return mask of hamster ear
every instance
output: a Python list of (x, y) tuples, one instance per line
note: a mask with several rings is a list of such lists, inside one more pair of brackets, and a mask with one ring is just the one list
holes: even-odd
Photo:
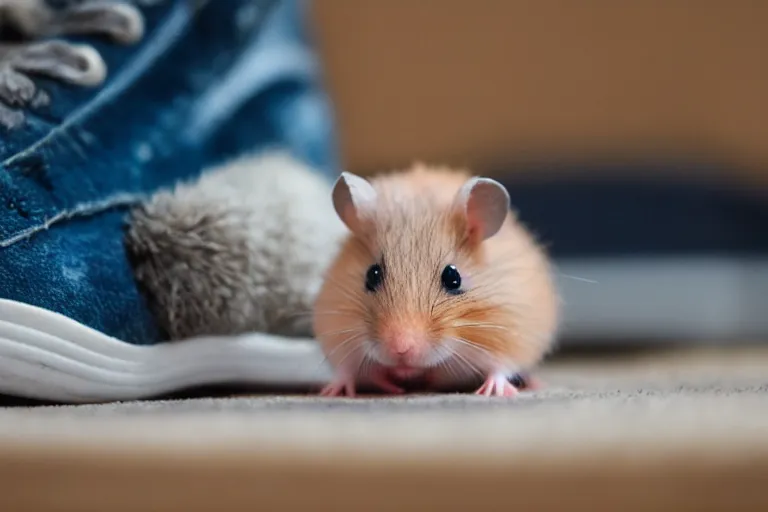
[(342, 172), (334, 185), (332, 193), (332, 200), (336, 213), (345, 225), (354, 233), (359, 233), (363, 228), (365, 221), (371, 218), (375, 210), (377, 194), (374, 188), (367, 180), (348, 172)]
[(474, 177), (467, 181), (462, 187), (456, 197), (456, 206), (464, 217), (469, 238), (474, 243), (480, 242), (496, 234), (503, 224), (510, 210), (510, 197), (505, 187), (498, 182), (490, 178)]

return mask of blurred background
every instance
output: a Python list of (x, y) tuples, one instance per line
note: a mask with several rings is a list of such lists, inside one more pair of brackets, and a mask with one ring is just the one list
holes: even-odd
[(589, 2), (501, 0), (388, 0), (318, 0), (311, 4), (311, 18), (339, 128), (344, 167), (361, 175), (402, 167), (417, 160), (471, 167), (475, 172), (495, 177), (507, 185), (521, 217), (555, 258), (564, 304), (564, 345), (647, 342), (720, 343), (751, 342), (768, 336), (768, 202), (764, 199), (768, 177), (768, 34), (768, 2), (746, 1)]

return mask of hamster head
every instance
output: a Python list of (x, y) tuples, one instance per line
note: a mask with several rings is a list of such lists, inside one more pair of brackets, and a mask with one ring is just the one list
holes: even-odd
[(370, 361), (399, 370), (404, 375), (415, 374), (455, 358), (472, 368), (483, 365), (478, 359), (505, 354), (506, 334), (501, 327), (509, 318), (508, 306), (494, 294), (499, 287), (498, 274), (490, 271), (484, 242), (498, 233), (510, 214), (508, 192), (494, 180), (447, 172), (442, 174), (419, 170), (382, 176), (371, 182), (349, 173), (343, 173), (336, 182), (332, 195), (335, 210), (351, 233), (329, 270), (316, 302), (313, 327), (330, 363), (337, 367), (346, 363), (359, 371)]

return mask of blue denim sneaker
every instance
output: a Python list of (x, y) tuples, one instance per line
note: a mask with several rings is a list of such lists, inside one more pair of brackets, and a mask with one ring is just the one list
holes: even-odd
[[(236, 350), (216, 364), (229, 368), (205, 377), (216, 354), (227, 353), (227, 344), (214, 349), (202, 341), (185, 345), (186, 372), (166, 385), (148, 384), (139, 374), (163, 374), (160, 369), (178, 366), (173, 344), (158, 344), (164, 339), (136, 285), (123, 243), (126, 211), (154, 191), (197, 176), (204, 169), (246, 152), (277, 146), (286, 148), (330, 179), (338, 170), (334, 123), (305, 16), (306, 4), (298, 0), (140, 0), (125, 2), (46, 0), (0, 0), (0, 111), (0, 392), (46, 399), (80, 401), (135, 398), (188, 385), (253, 375), (251, 366), (232, 370), (231, 361), (241, 359)], [(316, 361), (317, 349), (307, 340), (286, 350), (298, 359)], [(276, 366), (262, 374), (268, 381), (294, 383)], [(281, 346), (278, 338), (265, 343)]]

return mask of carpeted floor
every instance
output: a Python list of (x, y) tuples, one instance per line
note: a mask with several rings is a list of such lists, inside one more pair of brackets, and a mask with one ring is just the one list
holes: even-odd
[(638, 353), (609, 357), (573, 357), (552, 361), (539, 374), (548, 387), (508, 401), (461, 395), (416, 395), (403, 398), (321, 399), (313, 397), (252, 395), (220, 398), (196, 398), (83, 406), (13, 407), (0, 410), (0, 496), (16, 511), (36, 504), (28, 510), (133, 510), (153, 503), (160, 510), (253, 510), (278, 504), (287, 509), (307, 508), (310, 503), (334, 503), (333, 510), (390, 510), (404, 508), (467, 510), (496, 502), (547, 510), (660, 510), (768, 510), (768, 348), (710, 349)]

